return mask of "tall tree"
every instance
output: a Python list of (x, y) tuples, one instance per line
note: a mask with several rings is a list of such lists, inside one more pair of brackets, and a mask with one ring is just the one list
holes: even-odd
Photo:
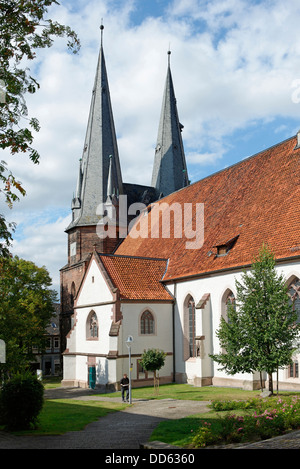
[[(68, 49), (75, 53), (79, 50), (80, 44), (76, 33), (69, 27), (47, 18), (48, 8), (54, 4), (60, 5), (56, 0), (0, 0), (0, 149), (9, 150), (12, 155), (23, 153), (27, 155), (34, 164), (38, 164), (40, 156), (32, 145), (34, 138), (33, 131), (39, 131), (40, 127), (38, 119), (29, 115), (26, 100), (26, 95), (35, 93), (40, 86), (36, 79), (31, 73), (29, 66), (30, 62), (34, 60), (38, 49), (51, 47), (55, 38), (64, 36), (68, 38)], [(18, 200), (20, 195), (25, 195), (25, 190), (5, 162), (0, 159), (0, 194), (11, 208), (14, 201)], [(1, 245), (4, 249), (0, 253), (5, 254), (10, 246), (12, 227), (6, 223), (4, 216), (0, 214), (0, 237), (3, 241)]]
[(27, 367), (34, 358), (32, 350), (33, 346), (43, 350), (44, 346), (45, 330), (49, 324), (53, 311), (53, 304), (56, 300), (56, 292), (50, 289), (51, 283), (51, 279), (48, 272), (44, 267), (40, 268), (33, 263), (16, 257), (12, 258), (0, 258), (0, 338), (5, 341), (6, 347), (6, 363), (5, 368), (8, 373), (20, 371)]
[(237, 296), (235, 305), (231, 305), (228, 310), (228, 319), (222, 318), (217, 334), (222, 352), (212, 356), (213, 360), (220, 364), (222, 369), (232, 375), (238, 372), (249, 373), (257, 371), (267, 373), (269, 378), (269, 390), (273, 394), (273, 386), (272, 373), (290, 364), (293, 355), (299, 346), (298, 342), (300, 330), (297, 321), (297, 315), (293, 310), (288, 294), (283, 275), (278, 274), (275, 268), (275, 258), (273, 254), (267, 247), (263, 246), (250, 271), (243, 274), (241, 282), (236, 281)]

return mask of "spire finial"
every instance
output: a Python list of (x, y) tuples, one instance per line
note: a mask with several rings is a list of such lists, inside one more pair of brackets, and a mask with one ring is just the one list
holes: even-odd
[(101, 48), (103, 44), (103, 32), (104, 28), (103, 23), (103, 17), (101, 20), (100, 31), (101, 29)]
[(170, 66), (170, 54), (171, 56), (170, 43), (169, 45), (169, 49), (167, 53), (168, 55), (168, 66)]

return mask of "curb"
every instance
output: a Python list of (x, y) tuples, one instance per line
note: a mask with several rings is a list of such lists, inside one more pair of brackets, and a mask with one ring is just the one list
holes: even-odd
[(159, 441), (150, 441), (152, 442), (140, 443), (140, 449), (157, 449), (161, 450), (170, 449), (178, 449), (182, 450), (183, 448), (177, 446), (173, 446)]

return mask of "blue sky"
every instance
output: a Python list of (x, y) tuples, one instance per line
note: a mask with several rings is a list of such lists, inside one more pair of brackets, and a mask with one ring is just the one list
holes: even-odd
[(59, 291), (59, 269), (67, 263), (67, 237), (64, 231), (69, 222), (71, 201), (76, 185), (78, 161), (81, 156), (100, 42), (99, 27), (103, 19), (104, 29), (104, 48), (123, 177), (124, 182), (150, 184), (163, 91), (167, 68), (167, 49), (171, 48), (171, 66), (180, 120), (184, 126), (183, 135), (185, 151), (190, 179), (194, 182), (292, 136), (300, 129), (300, 6), (298, 0), (283, 2), (276, 0), (249, 1), (237, 0), (61, 0), (60, 5), (49, 9), (49, 16), (71, 26), (78, 32), (82, 45), (79, 55), (75, 56), (67, 53), (64, 39), (57, 40), (51, 49), (40, 51), (30, 69), (42, 86), (36, 95), (28, 97), (29, 113), (39, 119), (42, 128), (35, 138), (35, 144), (41, 155), (41, 163), (36, 167), (23, 156), (12, 158), (3, 152), (0, 158), (7, 161), (27, 190), (27, 195), (11, 210), (1, 207), (9, 219), (17, 222), (13, 253), (47, 267), (53, 279), (54, 287)]

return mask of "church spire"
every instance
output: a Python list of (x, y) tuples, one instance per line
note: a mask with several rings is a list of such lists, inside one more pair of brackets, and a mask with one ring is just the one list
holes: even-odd
[[(107, 194), (107, 187), (109, 176), (110, 161), (112, 161), (111, 173), (110, 180), (118, 194), (123, 194), (123, 186), (118, 151), (110, 94), (103, 48), (103, 32), (104, 26), (101, 24), (100, 28), (101, 32), (101, 41), (95, 79), (85, 140), (81, 165), (82, 179), (80, 186), (81, 191), (79, 199), (76, 204), (76, 210), (73, 210), (73, 219), (72, 226), (95, 225), (99, 222), (99, 216), (96, 214), (98, 205), (106, 202)], [(78, 210), (78, 204), (80, 201), (80, 210)], [(113, 156), (112, 160), (109, 155)]]
[(155, 187), (159, 195), (165, 196), (188, 185), (188, 177), (181, 133), (183, 127), (179, 121), (171, 71), (170, 64), (170, 51), (168, 51), (168, 63), (167, 74), (160, 119), (152, 178), (152, 186)]

